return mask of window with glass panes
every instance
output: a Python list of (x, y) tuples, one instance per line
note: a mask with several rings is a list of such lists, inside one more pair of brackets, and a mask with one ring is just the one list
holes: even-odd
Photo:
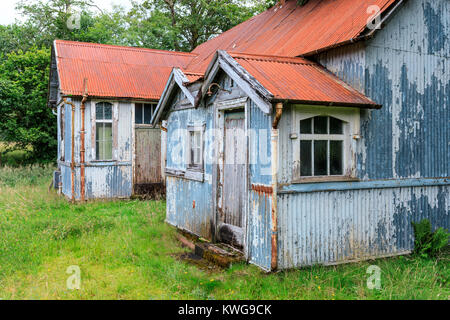
[(151, 120), (155, 111), (156, 107), (156, 104), (148, 103), (135, 103), (135, 124), (140, 125), (149, 125), (151, 124)]
[(203, 127), (188, 127), (188, 161), (187, 168), (190, 169), (203, 170)]
[(113, 133), (112, 131), (113, 125), (112, 126), (113, 120), (112, 121), (113, 104), (106, 102), (96, 103), (96, 160), (112, 160)]
[(344, 122), (331, 116), (318, 116), (309, 118), (300, 121), (300, 177), (340, 176), (344, 175), (344, 145), (345, 141), (344, 137)]

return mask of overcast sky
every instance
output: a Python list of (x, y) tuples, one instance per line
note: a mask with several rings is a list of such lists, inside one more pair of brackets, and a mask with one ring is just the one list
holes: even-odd
[[(0, 0), (0, 24), (9, 24), (14, 22), (16, 18), (20, 18), (20, 17), (15, 10), (15, 7), (19, 0)], [(112, 6), (112, 4), (119, 4), (123, 6), (128, 7), (130, 0), (93, 0), (100, 8), (109, 10)]]

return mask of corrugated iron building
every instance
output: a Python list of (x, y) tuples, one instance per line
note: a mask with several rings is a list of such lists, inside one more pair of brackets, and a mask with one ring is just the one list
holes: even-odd
[(159, 127), (150, 125), (150, 121), (169, 75), (173, 67), (184, 67), (196, 55), (188, 53), (184, 53), (55, 40), (53, 47), (50, 80), (49, 105), (56, 110), (58, 126), (58, 157), (57, 188), (69, 199), (76, 201), (82, 200), (128, 198), (134, 195), (143, 195), (158, 196), (164, 193), (164, 172), (161, 168), (161, 131)]
[[(174, 69), (163, 93), (153, 122), (165, 119), (167, 128), (167, 221), (173, 225), (212, 240), (226, 242), (242, 249), (250, 262), (266, 270), (293, 268), (316, 264), (331, 264), (408, 253), (414, 248), (414, 238), (411, 222), (429, 218), (434, 227), (450, 228), (450, 75), (449, 71), (450, 33), (450, 3), (444, 0), (398, 1), (376, 1), (381, 29), (370, 29), (366, 23), (371, 21), (368, 1), (311, 1), (299, 8), (294, 1), (286, 1), (284, 6), (279, 5), (199, 47), (186, 69), (205, 75), (192, 81), (179, 69)], [(350, 15), (346, 21), (339, 12)], [(241, 203), (239, 211), (234, 203)]]
[(429, 218), (434, 228), (450, 228), (450, 57), (450, 3), (445, 0), (333, 0), (311, 0), (299, 7), (296, 0), (287, 0), (201, 45), (191, 53), (182, 53), (60, 41), (56, 41), (53, 49), (49, 101), (58, 113), (58, 161), (62, 194), (73, 200), (124, 198), (154, 190), (165, 180), (167, 191), (167, 223), (213, 241), (228, 243), (243, 250), (248, 261), (266, 270), (293, 268), (316, 264), (329, 264), (408, 253), (414, 248), (414, 238), (411, 222)]

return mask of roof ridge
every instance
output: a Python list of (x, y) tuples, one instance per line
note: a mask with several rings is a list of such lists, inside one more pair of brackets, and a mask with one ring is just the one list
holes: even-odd
[(198, 56), (198, 54), (189, 52), (171, 51), (158, 49), (146, 48), (135, 47), (115, 45), (97, 43), (83, 42), (56, 39), (54, 43), (66, 44), (75, 46), (90, 47), (104, 47), (119, 50), (129, 51), (150, 52), (157, 54), (164, 54), (189, 56), (194, 57)]
[[(317, 64), (312, 61), (310, 61), (302, 57), (294, 57), (284, 56), (270, 55), (254, 54), (244, 53), (228, 52), (232, 57), (236, 59), (237, 58), (259, 61), (268, 61), (273, 62), (293, 64), (310, 65), (315, 65)], [(280, 61), (280, 60), (284, 60), (285, 61)]]
[(184, 74), (189, 75), (197, 75), (202, 76), (205, 74), (203, 73), (192, 71), (182, 70)]

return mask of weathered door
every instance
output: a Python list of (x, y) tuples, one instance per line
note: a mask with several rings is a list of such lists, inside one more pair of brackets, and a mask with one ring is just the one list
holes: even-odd
[(222, 176), (222, 194), (219, 201), (219, 239), (236, 247), (242, 247), (244, 239), (244, 230), (246, 199), (246, 180), (247, 156), (245, 126), (245, 114), (242, 110), (241, 111), (225, 112), (224, 127), (224, 134)]
[(152, 194), (160, 191), (162, 183), (161, 166), (161, 132), (159, 128), (150, 128), (146, 127), (144, 128), (136, 128), (135, 133), (135, 153), (134, 188), (135, 194)]

